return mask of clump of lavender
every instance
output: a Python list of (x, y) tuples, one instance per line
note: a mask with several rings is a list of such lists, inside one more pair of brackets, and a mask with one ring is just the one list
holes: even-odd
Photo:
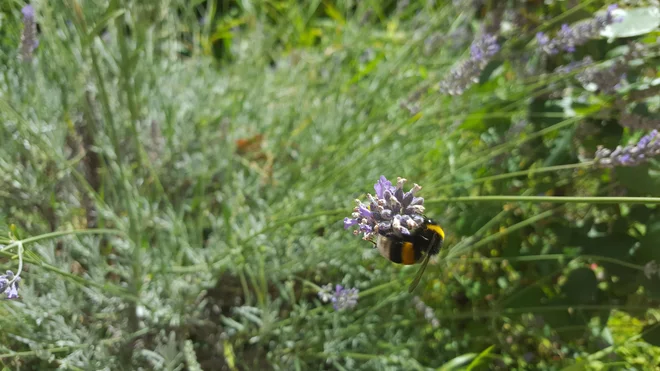
[(619, 146), (613, 151), (604, 147), (600, 146), (596, 152), (594, 161), (595, 167), (608, 168), (612, 168), (618, 166), (636, 166), (647, 161), (653, 157), (660, 155), (660, 143), (657, 130), (653, 130), (651, 133), (641, 138), (635, 145)]
[(478, 81), (480, 74), (493, 57), (500, 49), (496, 36), (486, 33), (479, 38), (474, 40), (470, 49), (470, 58), (462, 62), (450, 71), (449, 75), (438, 85), (441, 92), (452, 95), (461, 95), (469, 87)]
[(23, 62), (30, 62), (32, 59), (34, 50), (38, 47), (39, 42), (37, 38), (37, 31), (35, 19), (35, 13), (34, 8), (30, 5), (25, 5), (22, 9), (24, 28), (21, 37), (20, 57)]
[(589, 65), (593, 63), (594, 62), (592, 58), (590, 56), (586, 56), (586, 57), (579, 61), (574, 61), (567, 64), (558, 67), (553, 71), (559, 74), (567, 74), (577, 69), (579, 69)]
[(613, 12), (617, 8), (617, 4), (611, 4), (604, 15), (599, 15), (589, 20), (578, 23), (572, 26), (564, 23), (553, 39), (546, 34), (542, 32), (537, 33), (536, 38), (540, 49), (544, 54), (553, 55), (562, 51), (572, 53), (576, 50), (576, 46), (582, 45), (592, 39), (597, 38), (604, 28), (620, 20), (614, 17)]
[(632, 113), (624, 112), (620, 115), (619, 122), (621, 126), (639, 130), (649, 130), (660, 129), (660, 119), (648, 117)]
[(18, 295), (19, 283), (22, 277), (18, 276), (15, 276), (11, 270), (7, 270), (6, 274), (0, 275), (0, 294), (6, 293), (8, 299), (15, 299), (19, 297)]
[(423, 198), (414, 196), (422, 188), (416, 183), (409, 192), (403, 192), (403, 186), (407, 179), (398, 177), (396, 187), (382, 175), (379, 180), (374, 186), (375, 196), (368, 194), (369, 205), (365, 205), (360, 200), (356, 200), (357, 205), (351, 216), (344, 219), (344, 225), (345, 229), (358, 225), (358, 229), (353, 232), (357, 235), (362, 233), (365, 240), (373, 240), (378, 234), (387, 235), (393, 234), (401, 236), (406, 235), (423, 223), (424, 219), (422, 215), (424, 211)]
[(336, 291), (332, 292), (332, 284), (327, 284), (322, 287), (318, 294), (319, 298), (325, 303), (329, 301), (333, 303), (334, 310), (338, 310), (350, 309), (356, 306), (359, 296), (359, 290), (356, 288), (346, 289), (342, 286), (338, 284), (334, 287)]
[(635, 59), (642, 58), (646, 52), (646, 48), (640, 43), (630, 43), (628, 46), (628, 51), (622, 56), (611, 62), (608, 67), (597, 66), (589, 67), (577, 74), (576, 79), (585, 86), (592, 85), (601, 92), (608, 94), (616, 92), (622, 85), (626, 78), (626, 74), (629, 69), (629, 62)]
[(417, 296), (413, 297), (413, 302), (417, 311), (424, 316), (425, 319), (431, 324), (433, 328), (437, 328), (441, 325), (435, 314), (432, 308), (427, 305)]

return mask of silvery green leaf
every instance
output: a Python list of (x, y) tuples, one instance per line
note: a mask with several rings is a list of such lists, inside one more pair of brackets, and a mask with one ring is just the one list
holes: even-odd
[(626, 9), (614, 9), (613, 15), (621, 20), (607, 26), (600, 32), (601, 36), (606, 37), (610, 40), (618, 38), (623, 38), (641, 35), (651, 32), (660, 26), (660, 8), (651, 6), (652, 7), (645, 7)]

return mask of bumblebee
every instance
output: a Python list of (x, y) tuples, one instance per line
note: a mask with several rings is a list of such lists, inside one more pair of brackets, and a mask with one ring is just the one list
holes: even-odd
[(432, 256), (436, 255), (440, 252), (445, 236), (444, 230), (431, 219), (425, 218), (423, 223), (409, 235), (400, 236), (389, 234), (379, 234), (375, 243), (375, 246), (383, 257), (395, 263), (406, 265), (411, 265), (420, 263), (421, 265), (414, 279), (409, 287), (409, 293), (412, 293), (418, 284)]

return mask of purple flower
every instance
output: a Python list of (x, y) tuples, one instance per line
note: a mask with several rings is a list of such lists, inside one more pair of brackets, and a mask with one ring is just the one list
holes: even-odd
[(391, 192), (394, 191), (394, 187), (393, 187), (391, 182), (381, 175), (381, 176), (378, 182), (374, 185), (374, 189), (378, 198), (382, 198), (384, 197), (384, 193), (386, 190)]
[(561, 50), (572, 53), (576, 50), (576, 46), (582, 45), (592, 39), (599, 37), (602, 30), (609, 25), (621, 20), (614, 17), (612, 12), (618, 7), (615, 4), (608, 7), (605, 15), (599, 15), (589, 20), (580, 22), (571, 26), (567, 24), (563, 24), (553, 39), (543, 32), (539, 32), (536, 37), (539, 48), (544, 54), (552, 55), (556, 54)]
[(404, 192), (403, 187), (406, 180), (398, 177), (396, 187), (382, 175), (374, 187), (377, 196), (367, 194), (368, 205), (359, 200), (355, 200), (357, 205), (353, 210), (351, 217), (344, 218), (344, 229), (357, 225), (358, 229), (353, 231), (355, 235), (362, 233), (365, 240), (372, 240), (378, 234), (388, 235), (389, 234), (406, 235), (423, 223), (424, 202), (423, 198), (414, 196), (422, 187), (416, 184), (408, 191)]
[(460, 95), (472, 85), (477, 82), (482, 71), (488, 64), (492, 58), (500, 49), (496, 36), (487, 33), (474, 40), (470, 48), (470, 58), (461, 62), (451, 70), (444, 80), (440, 82), (439, 87), (440, 91), (452, 95)]
[(25, 62), (30, 62), (32, 59), (34, 50), (38, 47), (39, 42), (37, 38), (37, 31), (35, 19), (35, 13), (34, 8), (30, 5), (25, 5), (22, 9), (24, 28), (21, 37), (21, 44), (20, 51), (21, 59)]
[(327, 284), (322, 287), (318, 294), (319, 298), (325, 303), (329, 301), (332, 302), (335, 310), (342, 310), (356, 307), (359, 296), (359, 291), (357, 288), (345, 289), (342, 285), (336, 284), (334, 293), (332, 291), (332, 284)]
[(613, 151), (609, 149), (599, 146), (596, 152), (594, 161), (595, 167), (608, 168), (612, 168), (618, 166), (636, 166), (647, 161), (653, 157), (660, 155), (660, 143), (657, 130), (653, 130), (651, 133), (641, 138), (636, 145), (619, 146)]
[(592, 66), (585, 69), (576, 75), (576, 79), (584, 86), (591, 86), (593, 91), (596, 89), (603, 93), (615, 93), (625, 82), (630, 62), (636, 59), (644, 58), (649, 50), (643, 44), (633, 42), (628, 44), (626, 53), (610, 62), (607, 66)]
[(27, 4), (29, 5), (24, 6), (21, 11), (24, 17), (24, 19), (34, 19), (35, 11), (34, 13), (34, 9), (31, 5)]
[(18, 276), (15, 276), (13, 272), (7, 269), (6, 274), (0, 276), (0, 294), (6, 293), (8, 299), (15, 299), (19, 297), (18, 295), (19, 283), (22, 277)]
[(344, 219), (344, 228), (347, 229), (354, 225), (359, 224), (358, 220), (357, 219), (353, 219), (346, 217)]
[(484, 61), (486, 62), (498, 52), (500, 48), (497, 42), (497, 37), (493, 35), (488, 34), (484, 34), (481, 39), (476, 39), (472, 44), (470, 48), (471, 52), (471, 59), (478, 61)]

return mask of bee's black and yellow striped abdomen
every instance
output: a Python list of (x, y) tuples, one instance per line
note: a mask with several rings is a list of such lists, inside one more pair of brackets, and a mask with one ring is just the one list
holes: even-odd
[(386, 249), (379, 249), (383, 256), (395, 263), (407, 265), (414, 264), (419, 261), (422, 256), (422, 252), (421, 249), (415, 247), (414, 243), (402, 240), (398, 240), (388, 239), (390, 240), (382, 242), (382, 246)]
[(435, 255), (439, 253), (445, 234), (441, 227), (427, 219), (423, 225), (411, 235), (402, 237), (390, 235), (379, 235), (376, 246), (382, 256), (395, 263), (406, 265), (410, 265), (415, 264), (421, 261), (425, 254)]

